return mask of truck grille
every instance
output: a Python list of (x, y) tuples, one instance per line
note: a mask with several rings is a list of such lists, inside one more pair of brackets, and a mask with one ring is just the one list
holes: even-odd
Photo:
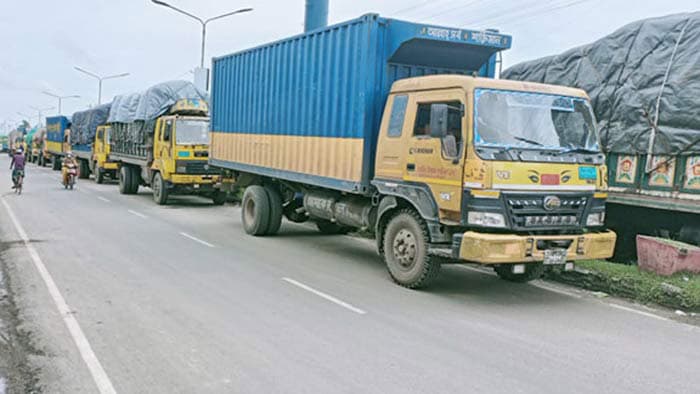
[(207, 161), (193, 160), (180, 160), (176, 162), (177, 169), (177, 173), (182, 173), (192, 175), (214, 175), (219, 173), (219, 170), (214, 168), (210, 168)]
[(504, 196), (507, 210), (514, 228), (522, 230), (530, 230), (560, 228), (575, 228), (580, 226), (585, 210), (590, 199), (590, 195), (574, 194), (508, 194)]

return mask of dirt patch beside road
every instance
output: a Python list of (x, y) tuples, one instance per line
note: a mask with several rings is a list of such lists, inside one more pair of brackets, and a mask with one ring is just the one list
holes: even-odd
[(32, 346), (31, 334), (22, 330), (19, 312), (15, 299), (11, 281), (10, 268), (7, 258), (7, 251), (14, 243), (0, 242), (0, 394), (3, 392), (3, 385), (7, 393), (37, 393), (41, 392), (39, 385), (38, 370), (30, 364), (29, 359), (30, 355), (42, 355)]

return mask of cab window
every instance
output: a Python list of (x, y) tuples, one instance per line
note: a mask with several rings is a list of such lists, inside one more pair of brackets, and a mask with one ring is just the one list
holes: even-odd
[(172, 120), (167, 120), (165, 123), (163, 130), (162, 139), (163, 141), (168, 142), (170, 141), (172, 132), (172, 127), (173, 123)]
[(98, 141), (102, 141), (104, 132), (104, 129), (99, 129), (97, 132), (97, 133), (96, 137)]
[(435, 104), (442, 104), (447, 105), (448, 110), (446, 134), (441, 137), (442, 155), (446, 158), (454, 158), (459, 157), (462, 148), (463, 140), (462, 126), (463, 106), (460, 101), (437, 101), (439, 102), (419, 103), (418, 105), (414, 127), (414, 136), (421, 138), (431, 138), (431, 106)]
[(390, 117), (388, 132), (388, 137), (397, 138), (401, 136), (408, 99), (408, 96), (404, 95), (395, 96), (393, 102), (392, 111)]

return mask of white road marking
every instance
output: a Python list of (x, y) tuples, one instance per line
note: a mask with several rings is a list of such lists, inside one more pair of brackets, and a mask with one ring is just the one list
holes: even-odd
[(567, 291), (563, 289), (541, 283), (531, 282), (530, 285), (541, 289), (559, 294), (576, 298), (582, 298), (582, 295)]
[(195, 237), (184, 232), (180, 232), (180, 236), (181, 235), (187, 238), (204, 245), (210, 247), (210, 248), (214, 248), (216, 246), (212, 244)]
[(611, 303), (605, 303), (611, 307), (622, 310), (634, 313), (648, 317), (664, 321), (671, 321), (670, 319), (651, 313), (628, 307), (617, 304)]
[(359, 314), (366, 314), (366, 311), (363, 310), (352, 305), (320, 291), (313, 288), (295, 280), (287, 277), (283, 277), (282, 280), (312, 293), (318, 296)]
[(112, 201), (108, 199), (100, 196), (97, 197), (97, 198), (102, 201), (105, 202), (109, 203), (110, 202)]
[(89, 343), (72, 311), (61, 294), (57, 286), (33, 245), (29, 243), (29, 238), (9, 205), (4, 198), (0, 198), (7, 212), (27, 250), (36, 268), (48, 289), (49, 293), (65, 323), (72, 338), (83, 360), (87, 366), (94, 381), (100, 394), (117, 394), (109, 378)]
[(130, 210), (128, 210), (128, 212), (136, 216), (144, 219), (148, 218), (147, 216), (143, 214), (136, 211)]

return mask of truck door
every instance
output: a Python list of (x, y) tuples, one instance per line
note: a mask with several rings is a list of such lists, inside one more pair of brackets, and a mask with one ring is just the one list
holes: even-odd
[(172, 150), (171, 143), (173, 137), (174, 121), (172, 118), (162, 118), (157, 120), (156, 129), (156, 134), (154, 140), (154, 168), (164, 171), (168, 171), (172, 172), (173, 170), (169, 169), (167, 165), (171, 163)]
[(465, 106), (466, 94), (460, 89), (417, 93), (410, 95), (409, 108), (406, 115), (408, 124), (413, 126), (408, 144), (408, 151), (404, 173), (404, 180), (424, 184), (430, 188), (438, 207), (441, 220), (448, 222), (459, 222), (461, 218), (461, 202), (463, 190), (462, 183), (466, 134)]

